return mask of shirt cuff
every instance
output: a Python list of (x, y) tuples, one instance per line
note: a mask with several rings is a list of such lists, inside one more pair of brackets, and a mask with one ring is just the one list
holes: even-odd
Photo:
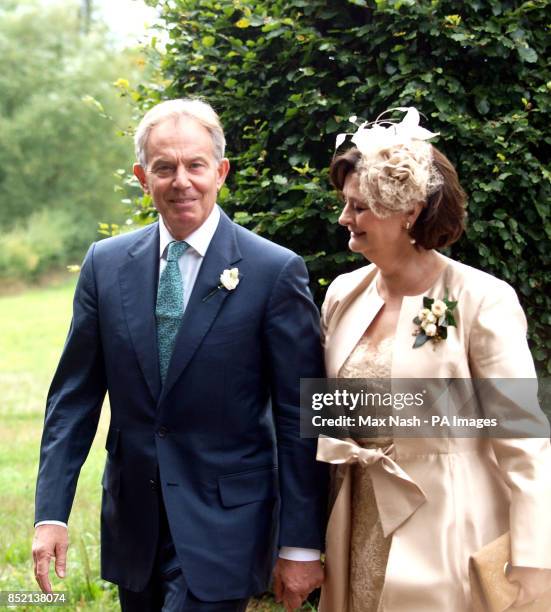
[(300, 561), (318, 561), (320, 558), (320, 550), (314, 549), (295, 547), (286, 546), (282, 546), (279, 551), (279, 557), (287, 560)]
[(35, 524), (35, 528), (41, 525), (49, 524), (62, 526), (66, 528), (68, 528), (67, 524), (63, 522), (55, 520), (43, 520), (45, 521), (40, 521)]

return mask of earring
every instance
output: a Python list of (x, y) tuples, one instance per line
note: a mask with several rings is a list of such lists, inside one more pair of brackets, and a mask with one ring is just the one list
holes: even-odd
[[(411, 223), (409, 221), (407, 222), (406, 223), (405, 229), (408, 233), (411, 227)], [(409, 241), (412, 245), (416, 243), (416, 239), (411, 237)]]

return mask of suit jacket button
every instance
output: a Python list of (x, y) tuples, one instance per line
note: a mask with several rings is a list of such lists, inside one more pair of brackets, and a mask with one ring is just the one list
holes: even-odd
[(152, 490), (156, 491), (157, 489), (158, 484), (156, 480), (150, 478), (149, 483)]
[(167, 435), (168, 431), (168, 430), (166, 427), (162, 426), (158, 429), (157, 433), (159, 437), (163, 438)]

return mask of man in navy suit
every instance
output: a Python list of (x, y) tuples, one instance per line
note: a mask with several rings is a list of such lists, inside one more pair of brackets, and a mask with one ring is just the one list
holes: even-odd
[[(102, 577), (117, 584), (123, 611), (244, 611), (250, 596), (266, 590), (275, 562), (274, 587), (288, 610), (295, 609), (324, 576), (319, 561), (325, 515), (325, 472), (315, 460), (315, 441), (299, 438), (299, 378), (323, 375), (317, 311), (310, 297), (306, 267), (299, 256), (234, 224), (216, 205), (216, 196), (229, 171), (223, 131), (214, 109), (200, 100), (173, 100), (159, 104), (148, 112), (137, 129), (135, 174), (159, 211), (159, 223), (93, 244), (84, 261), (75, 295), (72, 325), (48, 396), (36, 496), (36, 525), (33, 553), (36, 579), (44, 591), (50, 591), (49, 564), (54, 557), (57, 576), (65, 576), (68, 520), (79, 473), (94, 438), (105, 393), (109, 393), (111, 420), (106, 442), (107, 458), (102, 484)], [(177, 323), (172, 339), (161, 322), (163, 307)]]

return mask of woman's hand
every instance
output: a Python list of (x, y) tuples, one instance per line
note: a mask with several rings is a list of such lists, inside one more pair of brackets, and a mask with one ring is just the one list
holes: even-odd
[(519, 593), (513, 607), (521, 606), (531, 602), (539, 598), (551, 589), (551, 570), (517, 566), (512, 566), (507, 573), (507, 577), (510, 582), (517, 582), (520, 586)]

